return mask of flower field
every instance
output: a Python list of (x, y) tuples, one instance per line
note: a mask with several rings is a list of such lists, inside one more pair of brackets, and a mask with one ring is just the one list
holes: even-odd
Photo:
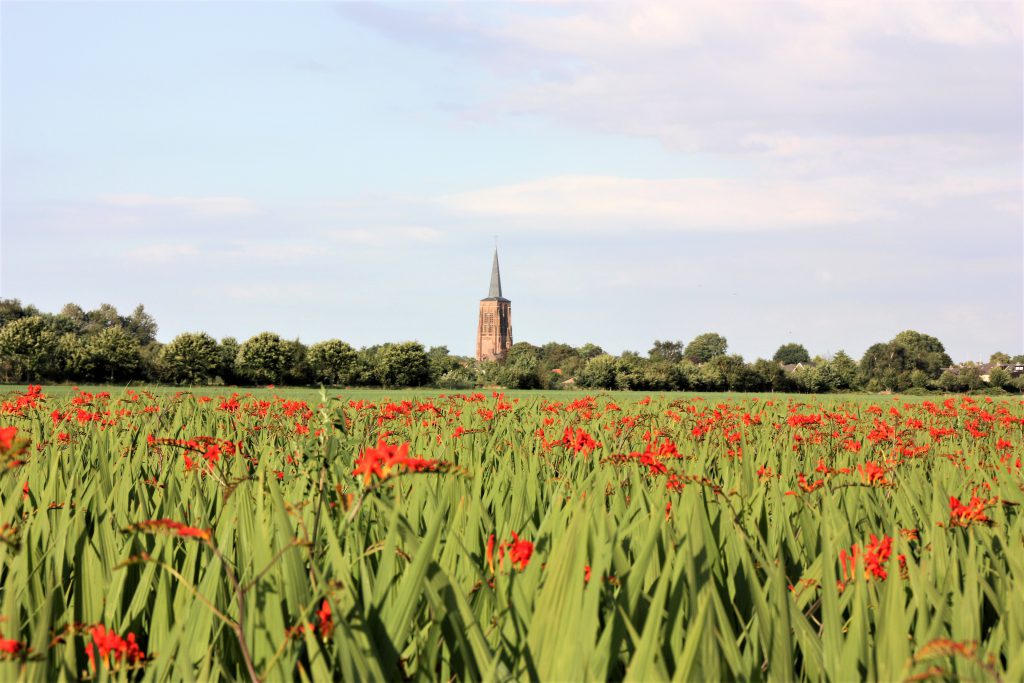
[(682, 398), (621, 394), (573, 398), (483, 393), (369, 401), (325, 396), (311, 401), (263, 395), (53, 393), (31, 387), (3, 397), (0, 418), (0, 679), (325, 680), (664, 679), (687, 680), (1024, 680), (1024, 402), (1017, 398), (784, 397)]

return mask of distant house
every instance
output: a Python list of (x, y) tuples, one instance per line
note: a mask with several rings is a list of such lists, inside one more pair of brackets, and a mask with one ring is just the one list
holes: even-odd
[(1001, 366), (1006, 371), (1013, 377), (1018, 377), (1024, 374), (1024, 363), (1010, 363)]
[(953, 374), (959, 374), (961, 371), (969, 368), (977, 371), (979, 378), (985, 382), (990, 382), (990, 376), (992, 371), (996, 369), (1002, 369), (1014, 378), (1024, 375), (1024, 363), (1012, 363), (1004, 364), (987, 362), (985, 363), (973, 363), (969, 362), (956, 366), (951, 366), (945, 370)]

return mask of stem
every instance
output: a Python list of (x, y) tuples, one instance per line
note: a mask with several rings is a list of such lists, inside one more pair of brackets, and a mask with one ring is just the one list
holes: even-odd
[(250, 679), (254, 683), (262, 683), (255, 669), (244, 635), (245, 603), (245, 597), (234, 572), (218, 548), (211, 542), (207, 541), (207, 544), (221, 562), (227, 576), (235, 592), (238, 609), (238, 619), (234, 626), (234, 629)]
[(327, 471), (326, 463), (321, 469), (318, 487), (317, 504), (317, 509), (314, 521), (312, 536), (309, 540), (310, 554), (310, 570), (309, 574), (311, 583), (316, 588), (316, 579), (313, 571), (314, 553), (314, 545), (316, 541), (321, 520), (324, 501), (323, 502), (324, 489)]
[(245, 586), (241, 588), (241, 592), (245, 593), (252, 589), (256, 584), (273, 566), (280, 557), (287, 551), (293, 547), (303, 545), (303, 541), (294, 538), (292, 541), (279, 550), (262, 570), (249, 582)]

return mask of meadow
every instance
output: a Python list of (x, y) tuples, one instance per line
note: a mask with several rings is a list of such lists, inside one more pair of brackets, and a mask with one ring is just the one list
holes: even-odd
[(398, 680), (1024, 680), (1024, 474), (1024, 404), (1019, 397), (775, 396), (554, 392), (348, 391), (110, 388), (80, 386), (7, 390), (0, 413), (0, 678), (136, 680)]

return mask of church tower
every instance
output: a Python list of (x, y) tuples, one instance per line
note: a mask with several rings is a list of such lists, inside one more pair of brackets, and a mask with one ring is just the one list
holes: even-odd
[(511, 301), (502, 295), (497, 249), (495, 249), (488, 297), (480, 301), (476, 351), (476, 360), (499, 360), (504, 358), (512, 343), (511, 316)]

